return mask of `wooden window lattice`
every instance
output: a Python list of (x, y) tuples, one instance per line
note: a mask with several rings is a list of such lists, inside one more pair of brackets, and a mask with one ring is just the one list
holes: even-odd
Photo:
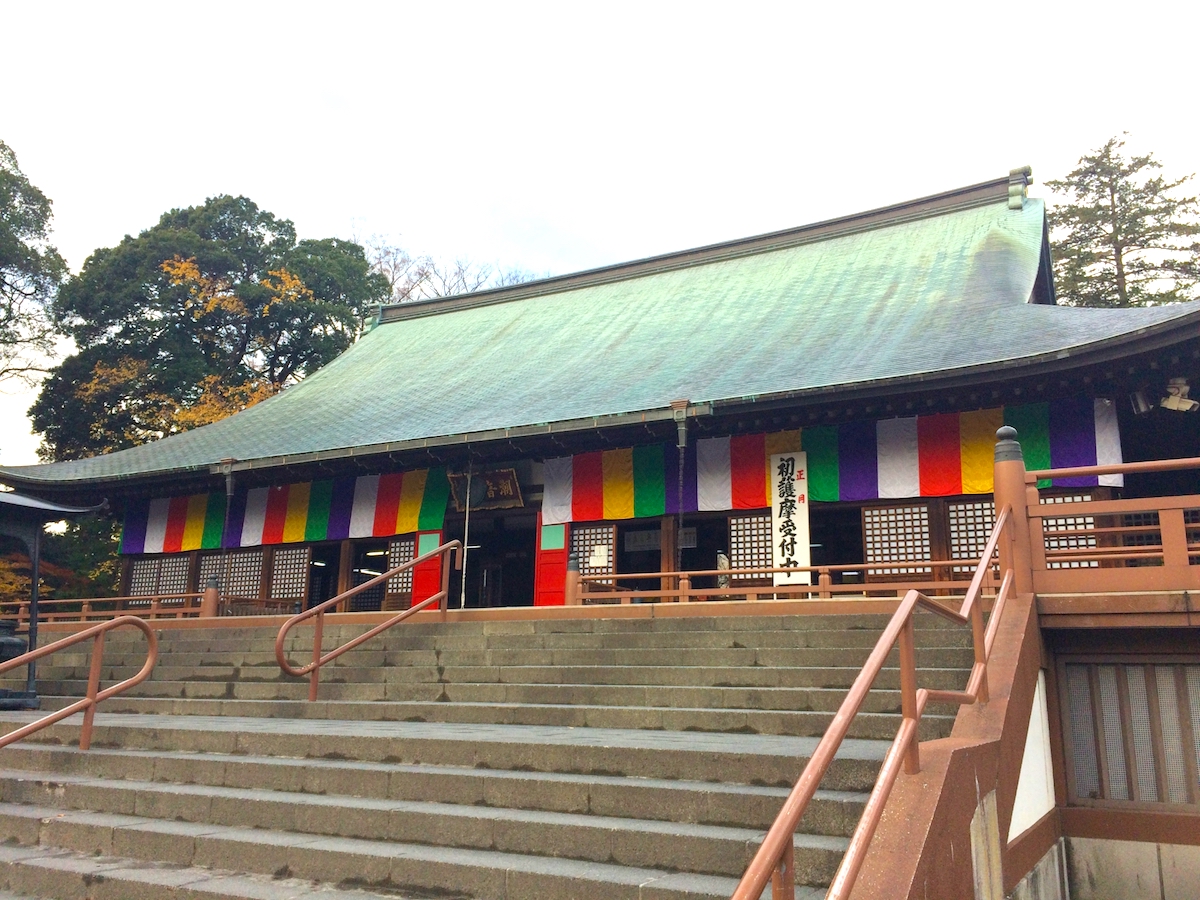
[(571, 527), (571, 551), (577, 555), (581, 575), (601, 575), (614, 573), (616, 527), (611, 525), (591, 525)]
[[(926, 505), (906, 505), (890, 507), (867, 507), (863, 508), (864, 538), (866, 562), (918, 561), (931, 559), (931, 544), (929, 511)], [(884, 578), (909, 574), (926, 574), (931, 572), (930, 567), (910, 567), (868, 570), (868, 575)]]
[[(949, 551), (951, 559), (967, 559), (978, 560), (982, 555), (995, 523), (996, 515), (994, 501), (975, 501), (959, 503), (950, 503), (947, 508), (949, 529)], [(974, 572), (975, 566), (956, 566), (952, 569), (956, 573), (970, 574)]]
[(276, 548), (273, 553), (271, 598), (278, 600), (304, 600), (307, 594), (308, 578), (311, 549), (307, 546), (300, 547)]
[(1067, 740), (1069, 802), (1086, 804), (1096, 801), (1200, 805), (1200, 669), (1200, 665), (1165, 663), (1141, 664), (1079, 663), (1064, 663), (1064, 733)]
[[(1186, 509), (1184, 512), (1184, 518), (1186, 529), (1186, 538), (1190, 546), (1200, 542), (1200, 509)], [(1200, 565), (1200, 556), (1196, 555), (1189, 555), (1189, 565)]]
[[(1094, 532), (1096, 526), (1094, 516), (1063, 516), (1043, 518), (1043, 522), (1045, 548), (1047, 552), (1058, 550), (1078, 550), (1094, 548), (1098, 546), (1097, 538)], [(1044, 505), (1065, 504), (1080, 502), (1089, 502), (1093, 497), (1089, 494), (1066, 494), (1040, 497), (1040, 503)], [(1100, 566), (1097, 560), (1083, 561), (1047, 561), (1047, 569), (1092, 568)], [(1080, 534), (1069, 534), (1073, 531), (1085, 532)]]
[[(729, 521), (729, 554), (731, 569), (757, 569), (769, 568), (773, 565), (771, 516), (767, 514), (731, 517)], [(771, 578), (766, 573), (758, 574), (732, 575), (732, 581), (762, 580)]]
[(132, 561), (131, 567), (130, 584), (128, 592), (130, 596), (146, 596), (153, 595), (156, 591), (157, 587), (159, 566), (157, 558), (137, 558)]
[[(1147, 528), (1155, 530), (1134, 532), (1121, 535), (1121, 545), (1127, 547), (1140, 547), (1161, 548), (1162, 542), (1159, 515), (1157, 511), (1122, 514), (1121, 523), (1124, 528)], [(1162, 558), (1136, 558), (1123, 561), (1126, 567), (1162, 566), (1163, 562)]]
[[(393, 569), (414, 559), (415, 540), (411, 537), (391, 540), (388, 549), (388, 569)], [(389, 579), (387, 585), (387, 593), (411, 594), (413, 578), (411, 568)]]
[(171, 554), (173, 555), (136, 558), (131, 564), (129, 595), (135, 597), (187, 593), (189, 588), (190, 554)]
[(255, 600), (259, 597), (262, 579), (263, 550), (246, 550), (226, 553), (222, 559), (222, 554), (213, 554), (202, 558), (200, 567), (202, 583), (207, 583), (207, 578), (211, 575), (217, 576), (224, 597), (241, 599)]
[(222, 575), (221, 554), (209, 554), (200, 557), (199, 566), (199, 587), (201, 590), (205, 589), (211, 577), (217, 577), (219, 586), (222, 581)]

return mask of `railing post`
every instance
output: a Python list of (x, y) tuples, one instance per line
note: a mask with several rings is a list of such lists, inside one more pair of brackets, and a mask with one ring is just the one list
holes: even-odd
[(571, 551), (568, 556), (564, 589), (564, 604), (570, 606), (582, 604), (581, 594), (583, 587), (580, 581), (579, 562), (578, 555), (575, 551)]
[(794, 838), (786, 843), (781, 859), (772, 874), (772, 900), (795, 900), (794, 845)]
[(974, 666), (982, 671), (977, 695), (977, 702), (986, 703), (989, 699), (985, 631), (983, 622), (981, 601), (978, 597), (971, 610), (970, 619), (974, 651)]
[(199, 614), (201, 618), (210, 618), (218, 616), (219, 606), (219, 581), (217, 576), (210, 576), (207, 581), (201, 602), (200, 610)]
[(1016, 430), (1008, 425), (997, 430), (994, 469), (994, 497), (997, 514), (1007, 505), (1011, 508), (1012, 543), (1000, 541), (1001, 569), (1013, 568), (1014, 586), (1018, 593), (1032, 593), (1033, 587), (1031, 542), (1025, 480), (1025, 465)]
[(691, 582), (690, 577), (686, 574), (682, 574), (679, 579), (679, 585), (680, 595), (678, 599), (679, 602), (689, 602), (689, 598), (688, 593), (691, 589)]
[(102, 668), (102, 662), (105, 632), (101, 631), (95, 635), (92, 651), (86, 697), (90, 702), (85, 711), (80, 734), (80, 750), (86, 750), (90, 748), (91, 737), (96, 706), (96, 697), (99, 691), (99, 686)]
[(445, 613), (448, 607), (448, 602), (450, 582), (450, 573), (452, 558), (452, 553), (458, 552), (454, 550), (449, 550), (442, 553), (441, 582), (440, 588), (442, 596), (439, 602), (439, 608), (441, 612)]
[(1186, 568), (1189, 564), (1187, 532), (1183, 509), (1159, 509), (1160, 537), (1163, 552), (1163, 566), (1174, 567)]
[(323, 629), (324, 611), (316, 615), (315, 619), (313, 645), (313, 668), (310, 674), (310, 684), (308, 698), (309, 702), (316, 702), (318, 693), (321, 653), (323, 641)]
[(914, 721), (914, 729), (908, 746), (904, 752), (904, 767), (907, 774), (917, 774), (920, 770), (919, 746), (918, 721), (915, 652), (915, 634), (913, 620), (910, 613), (899, 633), (899, 652), (900, 684), (903, 719)]
[(829, 589), (832, 584), (832, 580), (831, 575), (828, 569), (824, 568), (819, 570), (818, 581), (818, 585), (820, 589), (818, 595), (820, 599), (831, 599), (832, 593)]

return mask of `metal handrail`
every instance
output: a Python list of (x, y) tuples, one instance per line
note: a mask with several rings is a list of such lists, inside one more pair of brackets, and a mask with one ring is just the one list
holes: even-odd
[[(900, 686), (903, 721), (884, 761), (874, 788), (826, 897), (840, 900), (848, 897), (902, 763), (909, 774), (920, 771), (918, 732), (919, 721), (927, 702), (968, 704), (988, 701), (987, 667), (998, 626), (1015, 578), (1011, 566), (1005, 569), (985, 633), (980, 593), (1003, 533), (1012, 541), (1011, 507), (1006, 505), (999, 513), (960, 609), (955, 611), (915, 590), (909, 590), (885, 629), (734, 892), (731, 900), (757, 900), (770, 880), (773, 900), (794, 900), (794, 837), (798, 824), (894, 645), (899, 642)], [(965, 692), (916, 689), (915, 636), (912, 615), (921, 606), (947, 619), (971, 626), (975, 660)]]
[[(454, 554), (456, 565), (461, 564), (462, 542), (453, 540), (431, 551), (402, 564), (320, 604), (291, 617), (280, 627), (275, 644), (276, 658), (283, 672), (298, 677), (309, 675), (310, 682), (308, 701), (316, 701), (318, 692), (320, 667), (436, 602), (441, 610), (445, 612), (449, 585), (450, 553)], [(442, 558), (440, 590), (434, 594), (326, 654), (321, 655), (325, 612), (354, 595), (385, 582), (398, 574), (437, 556)], [(298, 668), (287, 661), (284, 644), (287, 634), (293, 627), (312, 617), (316, 617), (312, 662)]]
[[(32, 723), (0, 737), (0, 749), (82, 710), (85, 714), (80, 735), (80, 750), (89, 750), (96, 706), (102, 701), (137, 685), (149, 677), (158, 659), (158, 646), (156, 634), (143, 619), (133, 616), (122, 616), (94, 626), (0, 664), (0, 674), (21, 666), (87, 639), (94, 638), (89, 674), (87, 693), (85, 697)], [(100, 692), (99, 686), (103, 655), (104, 639), (107, 632), (127, 625), (135, 627), (145, 633), (148, 643), (147, 658), (141, 670), (133, 676)]]

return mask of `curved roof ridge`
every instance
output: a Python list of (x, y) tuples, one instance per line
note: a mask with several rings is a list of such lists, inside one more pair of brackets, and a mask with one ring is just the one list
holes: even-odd
[(973, 207), (1011, 200), (1014, 182), (1024, 186), (1031, 182), (1031, 169), (1013, 169), (1010, 175), (900, 203), (781, 230), (589, 269), (512, 285), (450, 296), (388, 304), (382, 306), (380, 323), (385, 324), (454, 310), (508, 302), (553, 294), (773, 251), (946, 214)]

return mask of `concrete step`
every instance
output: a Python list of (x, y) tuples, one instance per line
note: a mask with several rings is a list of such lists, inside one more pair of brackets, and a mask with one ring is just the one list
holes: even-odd
[[(378, 800), (406, 800), (648, 819), (766, 830), (789, 792), (787, 787), (718, 782), (516, 770), (485, 769), (436, 763), (409, 764), (328, 759), (296, 759), (236, 754), (96, 749), (81, 751), (76, 748), (19, 743), (0, 751), (0, 764), (27, 779), (48, 783), (72, 776), (87, 779), (136, 781), (230, 788), (261, 788), (322, 796), (363, 797)], [(850, 836), (861, 814), (867, 793), (819, 789), (802, 822), (802, 830), (816, 834)], [(0, 793), (0, 800), (15, 801), (18, 797), (9, 786)]]
[[(238, 717), (135, 715), (99, 712), (92, 745), (150, 750), (186, 751), (415, 764), (431, 760), (446, 764), (493, 769), (563, 772), (791, 786), (819, 740), (813, 737), (480, 724), (293, 720)], [(889, 742), (847, 738), (822, 784), (829, 790), (869, 791)], [(36, 733), (30, 740), (37, 743), (77, 744), (79, 715)], [(0, 727), (5, 733), (36, 717), (32, 713), (0, 712)]]
[[(532, 854), (587, 861), (682, 870), (709, 875), (740, 876), (766, 831), (725, 825), (702, 825), (636, 818), (417, 801), (367, 799), (255, 789), (162, 784), (145, 781), (108, 782), (76, 776), (54, 776), (47, 780), (6, 772), (0, 775), (0, 787), (14, 799), (0, 803), (0, 833), (21, 834), (21, 823), (12, 819), (28, 816), (27, 809), (54, 808), (88, 816), (55, 815), (55, 827), (75, 832), (52, 840), (55, 845), (127, 854), (115, 844), (109, 848), (94, 844), (96, 827), (126, 828), (146, 819), (208, 826), (207, 837), (217, 828), (281, 830), (310, 835)], [(849, 843), (844, 836), (796, 835), (797, 870), (805, 873), (805, 883), (828, 883)], [(101, 813), (105, 820), (87, 817)]]
[[(472, 723), (720, 732), (810, 736), (823, 735), (834, 715), (830, 712), (669, 707), (553, 704), (472, 703), (427, 701), (312, 704), (302, 701), (175, 700), (124, 696), (111, 699), (103, 705), (106, 712), (323, 719), (332, 717), (344, 720)], [(901, 719), (894, 713), (862, 712), (853, 721), (849, 736), (888, 740), (894, 737)], [(921, 721), (921, 740), (949, 736), (955, 716), (927, 711)], [(43, 697), (43, 710), (60, 709), (74, 701), (72, 697)]]
[(548, 897), (593, 900), (663, 898), (728, 897), (736, 883), (736, 878), (675, 873), (659, 868), (626, 866), (522, 853), (441, 847), (423, 844), (309, 835), (274, 829), (226, 828), (102, 813), (63, 813), (55, 809), (0, 804), (0, 832), (23, 845), (73, 851), (100, 860), (111, 857), (165, 863), (184, 868), (218, 868), (236, 860), (239, 871), (251, 874), (306, 879), (383, 893), (419, 893), (475, 900), (537, 900)]

